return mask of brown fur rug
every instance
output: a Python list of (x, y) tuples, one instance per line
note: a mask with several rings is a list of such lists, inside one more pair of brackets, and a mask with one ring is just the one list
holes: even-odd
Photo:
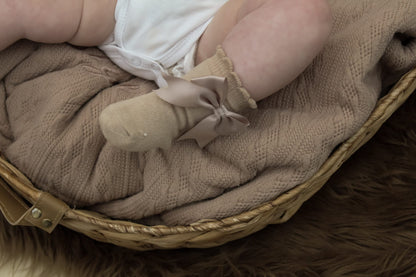
[(320, 192), (307, 202), (288, 223), (269, 227), (254, 235), (218, 248), (146, 252), (137, 252), (97, 242), (63, 228), (58, 228), (52, 235), (30, 228), (12, 227), (1, 219), (0, 244), (2, 262), (13, 261), (18, 262), (18, 257), (32, 259), (34, 267), (45, 270), (38, 276), (141, 276), (145, 277), (170, 276), (336, 276), (416, 276), (416, 95), (400, 108), (371, 141), (356, 153), (339, 171)]

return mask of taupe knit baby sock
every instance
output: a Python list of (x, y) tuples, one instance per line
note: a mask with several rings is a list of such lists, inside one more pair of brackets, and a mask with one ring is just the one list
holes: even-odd
[(218, 135), (228, 134), (237, 131), (248, 125), (248, 121), (239, 114), (256, 107), (256, 103), (242, 86), (241, 82), (233, 69), (232, 63), (219, 46), (215, 55), (199, 64), (182, 78), (167, 77), (168, 87), (159, 89), (148, 94), (112, 104), (103, 110), (100, 116), (100, 125), (103, 133), (110, 144), (128, 151), (145, 151), (155, 148), (169, 148), (175, 139), (196, 139), (199, 145), (203, 147)]

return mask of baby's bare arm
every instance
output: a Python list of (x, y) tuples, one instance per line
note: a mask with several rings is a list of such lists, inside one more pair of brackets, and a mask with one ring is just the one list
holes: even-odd
[(4, 0), (0, 0), (0, 50), (5, 48), (17, 40), (24, 38), (39, 42), (48, 43), (54, 43), (69, 42), (76, 45), (85, 46), (93, 46), (98, 45), (104, 41), (110, 34), (114, 27), (115, 22), (114, 17), (114, 12), (117, 0), (28, 0), (24, 1)]

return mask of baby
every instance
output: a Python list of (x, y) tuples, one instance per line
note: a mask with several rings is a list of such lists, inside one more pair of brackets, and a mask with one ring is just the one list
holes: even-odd
[(201, 148), (220, 135), (225, 135), (242, 130), (248, 126), (248, 121), (242, 114), (256, 107), (256, 102), (273, 94), (296, 78), (312, 61), (324, 45), (331, 28), (331, 14), (326, 0), (28, 0), (23, 1), (0, 0), (0, 50), (23, 38), (45, 43), (57, 43), (66, 42), (80, 46), (98, 46), (116, 64), (127, 71), (140, 77), (155, 81), (159, 89), (144, 95), (109, 105), (100, 116), (100, 125), (105, 138), (114, 146), (130, 151), (145, 151), (155, 148), (168, 148), (176, 139), (195, 139)]

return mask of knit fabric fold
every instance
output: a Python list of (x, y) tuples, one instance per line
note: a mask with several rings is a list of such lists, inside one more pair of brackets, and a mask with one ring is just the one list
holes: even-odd
[(65, 44), (45, 45), (22, 41), (0, 53), (0, 151), (41, 189), (50, 192), (73, 206), (90, 208), (99, 205), (101, 211), (109, 216), (171, 225), (191, 223), (201, 219), (222, 218), (240, 213), (272, 199), (306, 180), (316, 172), (337, 145), (344, 141), (360, 128), (372, 111), (378, 98), (404, 73), (416, 66), (416, 0), (330, 0), (334, 19), (334, 26), (327, 45), (309, 67), (292, 83), (272, 96), (258, 103), (258, 109), (245, 114), (251, 125), (245, 132), (230, 136), (219, 137), (202, 149), (192, 140), (177, 141), (169, 151), (157, 149), (142, 153), (129, 153), (114, 148), (107, 144), (98, 127), (98, 115), (109, 104), (150, 92), (156, 87), (153, 83), (132, 76), (117, 67), (96, 48), (76, 48)]

